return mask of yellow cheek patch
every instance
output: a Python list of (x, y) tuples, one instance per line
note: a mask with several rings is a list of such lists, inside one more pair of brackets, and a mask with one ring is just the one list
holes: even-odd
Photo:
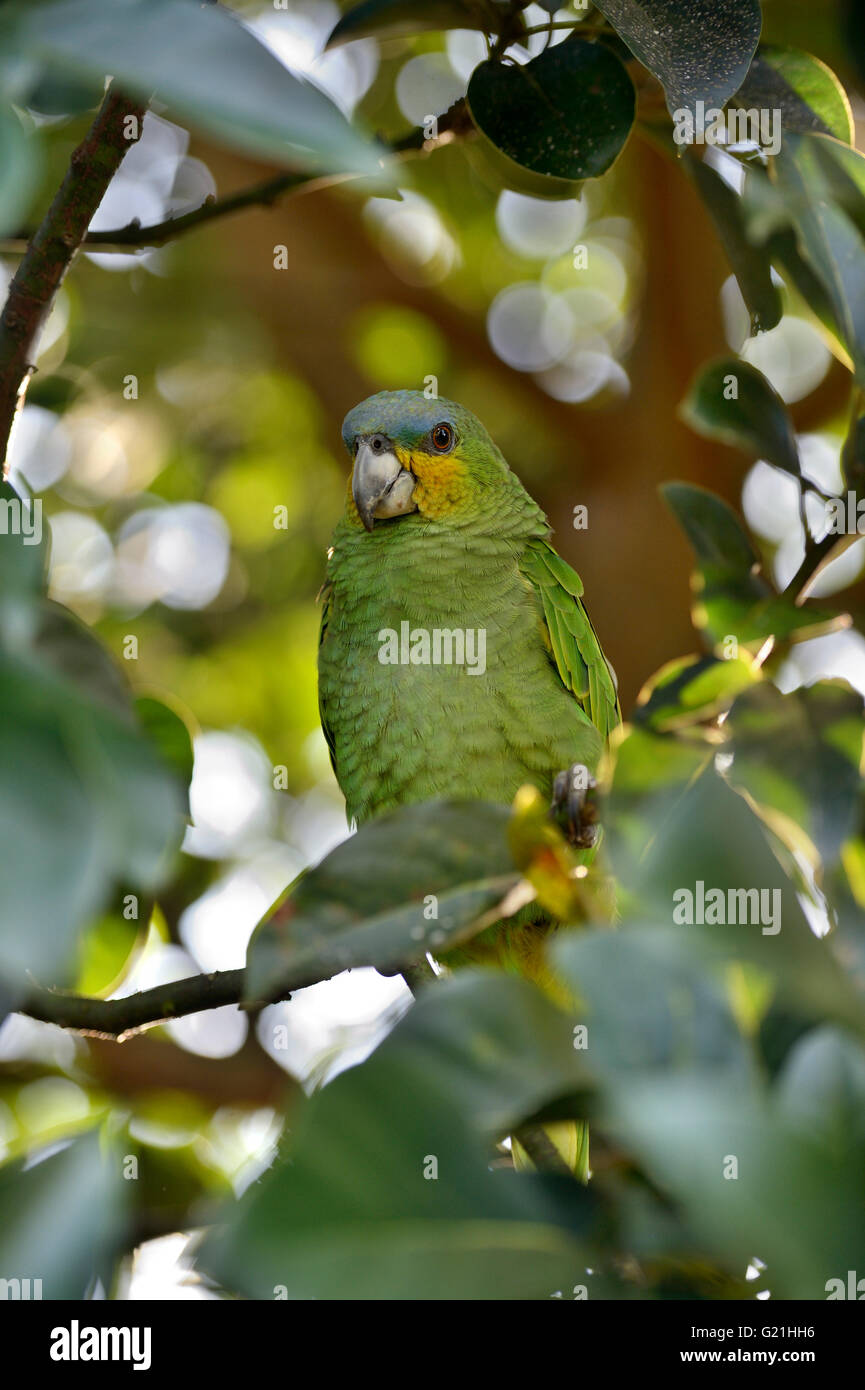
[(469, 500), (471, 491), (467, 470), (464, 462), (455, 454), (436, 456), (421, 452), (414, 455), (397, 448), (396, 453), (403, 467), (411, 469), (418, 480), (413, 495), (419, 511), (424, 515), (434, 519), (447, 516), (457, 510)]

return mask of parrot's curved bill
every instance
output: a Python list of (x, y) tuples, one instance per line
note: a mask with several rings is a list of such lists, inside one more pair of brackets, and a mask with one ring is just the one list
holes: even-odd
[(374, 520), (404, 515), (417, 509), (413, 497), (416, 479), (413, 474), (402, 466), (389, 439), (381, 433), (358, 439), (352, 479), (352, 496), (366, 531), (373, 531)]

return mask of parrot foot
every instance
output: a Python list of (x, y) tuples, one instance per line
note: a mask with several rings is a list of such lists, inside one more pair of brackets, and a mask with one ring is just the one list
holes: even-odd
[(592, 848), (598, 839), (596, 789), (598, 784), (584, 764), (577, 763), (557, 774), (554, 783), (551, 809), (556, 819), (562, 826), (570, 843), (576, 848)]

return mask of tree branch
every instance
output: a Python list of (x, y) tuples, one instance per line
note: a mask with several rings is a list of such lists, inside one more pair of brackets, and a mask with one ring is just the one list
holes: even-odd
[(829, 533), (818, 541), (812, 541), (806, 547), (806, 553), (798, 570), (784, 590), (784, 596), (793, 599), (798, 606), (805, 602), (814, 583), (821, 572), (829, 563), (837, 558), (862, 536), (855, 532), (850, 534)]
[(119, 998), (106, 999), (77, 995), (35, 984), (12, 1002), (11, 1009), (15, 1012), (80, 1033), (110, 1040), (122, 1041), (150, 1027), (192, 1014), (234, 1004), (245, 1009), (259, 1009), (270, 1004), (289, 1000), (294, 992), (329, 979), (343, 967), (336, 967), (329, 972), (307, 966), (292, 976), (286, 976), (278, 989), (260, 1000), (243, 1002), (245, 970), (241, 969), (192, 976)]
[[(0, 320), (0, 456), (5, 477), (9, 439), (16, 415), (22, 407), (29, 379), (34, 369), (32, 358), (37, 338), (67, 270), (110, 183), (131, 144), (139, 138), (145, 107), (110, 88), (84, 140), (73, 152), (66, 175), (39, 228), (34, 233), (11, 284)], [(129, 135), (129, 117), (135, 118), (134, 135)]]
[(242, 996), (245, 971), (233, 970), (186, 978), (121, 998), (107, 1000), (61, 992), (37, 985), (13, 1003), (14, 1010), (38, 1020), (97, 1037), (122, 1041), (145, 1028), (202, 1011), (238, 1003)]
[[(186, 213), (146, 226), (135, 220), (121, 228), (87, 232), (82, 245), (106, 252), (125, 252), (161, 246), (211, 222), (255, 206), (270, 207), (283, 196), (315, 191), (365, 177), (354, 173), (319, 174), (291, 171), (270, 178), (220, 198), (211, 197), (198, 207)], [(387, 145), (388, 152), (397, 158), (426, 153), (465, 135), (473, 127), (464, 102), (461, 98), (438, 121), (438, 135), (427, 140), (421, 129)], [(24, 235), (0, 241), (0, 250), (9, 252), (24, 248), (28, 238)]]

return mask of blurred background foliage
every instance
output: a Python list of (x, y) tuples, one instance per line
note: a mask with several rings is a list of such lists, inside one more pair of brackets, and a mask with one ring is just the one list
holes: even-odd
[[(712, 583), (730, 600), (730, 575), (707, 571), (692, 496), (659, 495), (670, 478), (708, 488), (744, 515), (752, 537), (734, 584), (741, 605), (755, 557), (780, 590), (795, 576), (805, 550), (798, 486), (759, 439), (749, 454), (732, 451), (691, 383), (710, 357), (753, 365), (788, 407), (802, 469), (826, 493), (842, 491), (841, 452), (850, 419), (849, 357), (790, 281), (779, 285), (785, 314), (771, 331), (752, 335), (748, 310), (695, 182), (644, 132), (634, 136), (609, 172), (550, 202), (504, 184), (478, 142), (456, 141), (396, 165), (399, 195), (369, 183), (326, 186), (204, 226), (148, 251), (85, 250), (66, 281), (41, 337), (37, 368), (10, 450), (10, 483), (42, 500), (51, 529), (48, 594), (94, 631), (139, 695), (173, 711), (195, 738), (189, 828), (170, 874), (113, 874), (120, 888), (140, 894), (137, 918), (124, 917), (122, 893), (96, 902), (69, 968), (38, 957), (38, 979), (101, 995), (243, 964), (250, 933), (284, 886), (346, 837), (344, 813), (317, 721), (315, 662), (324, 553), (342, 504), (348, 470), (338, 431), (346, 410), (372, 391), (425, 384), (475, 410), (551, 519), (559, 551), (581, 571), (593, 620), (618, 675), (623, 710), (638, 712), (617, 770), (618, 861), (626, 904), (669, 903), (668, 884), (693, 880), (701, 845), (680, 846), (674, 865), (630, 866), (630, 849), (672, 788), (681, 792), (707, 751), (665, 743), (671, 727), (722, 709), (750, 685), (761, 632), (719, 678), (691, 623), (714, 645), (729, 628), (729, 608), (712, 613)], [(566, 942), (560, 970), (593, 1000), (605, 1039), (591, 1077), (574, 1070), (569, 1038), (550, 1043), (537, 1074), (561, 1058), (555, 1085), (490, 1109), (475, 1148), (452, 1131), (453, 1112), (470, 1115), (479, 1090), (445, 1104), (435, 1085), (435, 1020), (424, 1033), (426, 1001), (405, 1020), (430, 1088), (387, 1164), (363, 1147), (361, 1113), (386, 1132), (400, 1116), (391, 1089), (406, 1077), (394, 1034), (369, 1064), (318, 1095), (297, 1157), (295, 1189), (253, 1188), (255, 1207), (203, 1263), (228, 1287), (257, 1296), (367, 1293), (387, 1295), (425, 1259), (419, 1293), (473, 1292), (490, 1271), (488, 1248), (455, 1271), (446, 1242), (421, 1252), (380, 1241), (378, 1259), (316, 1245), (303, 1213), (351, 1209), (332, 1171), (334, 1134), (355, 1117), (358, 1156), (342, 1180), (369, 1198), (361, 1219), (380, 1232), (390, 1189), (407, 1193), (407, 1166), (448, 1133), (462, 1183), (445, 1223), (455, 1242), (485, 1173), (484, 1145), (527, 1114), (601, 1086), (600, 1118), (630, 1137), (629, 1157), (602, 1139), (596, 1161), (608, 1187), (595, 1195), (523, 1175), (519, 1199), (504, 1184), (484, 1214), (492, 1228), (518, 1218), (544, 1234), (514, 1258), (492, 1243), (502, 1297), (580, 1283), (579, 1259), (611, 1230), (644, 1261), (638, 1276), (619, 1258), (597, 1276), (601, 1295), (744, 1296), (768, 1259), (776, 1293), (813, 1297), (814, 1269), (845, 1272), (854, 1255), (835, 1239), (862, 1193), (847, 1150), (786, 1091), (784, 1127), (729, 1098), (764, 1067), (772, 1074), (811, 1027), (797, 1067), (828, 1068), (861, 1142), (862, 1056), (859, 996), (811, 961), (816, 938), (802, 917), (802, 938), (770, 1010), (772, 957), (726, 965), (726, 987), (656, 926), (628, 961), (611, 940)], [(13, 1014), (0, 1031), (0, 1212), (17, 1214), (0, 1275), (56, 1273), (56, 1291), (140, 1297), (217, 1296), (185, 1273), (187, 1235), (266, 1167), (299, 1094), (368, 1054), (411, 1002), (401, 980), (358, 969), (251, 1016), (228, 1007), (178, 1021), (117, 1046)], [(323, 51), (341, 12), (331, 0), (250, 3), (231, 6), (280, 61), (310, 78), (366, 129), (395, 141), (452, 107), (488, 50), (477, 28), (368, 37)], [(771, 1205), (780, 1133), (794, 1156), (791, 1192), (808, 1213), (801, 1242), (751, 1240), (746, 1216), (709, 1203), (694, 1152), (681, 1145), (676, 1207), (660, 1198), (654, 1145), (685, 1123), (739, 1152), (690, 1075), (650, 1103), (675, 1044), (669, 1038), (631, 1075), (615, 1049), (644, 972), (678, 980), (676, 999), (708, 1019), (687, 1045), (723, 1068), (724, 1095), (761, 1177), (753, 1202)], [(93, 223), (96, 231), (159, 223), (274, 171), (190, 117), (191, 134), (170, 102), (151, 111)], [(23, 90), (11, 63), (0, 64), (20, 131), (2, 145), (0, 278), (13, 275), (23, 229), (36, 223), (58, 185), (101, 92), (72, 61)], [(828, 846), (801, 815), (839, 885), (842, 921), (816, 890), (807, 848), (787, 837), (789, 880), (844, 936), (845, 965), (864, 968), (857, 902), (865, 901), (856, 735), (836, 734), (862, 710), (852, 707), (769, 711), (784, 758), (812, 768), (799, 790), (804, 808), (824, 795), (826, 746), (836, 750), (846, 821)], [(787, 650), (773, 673), (782, 692), (836, 676), (865, 692), (861, 542), (819, 578), (813, 638)], [(806, 49), (834, 69), (848, 93), (860, 136), (865, 115), (865, 33), (855, 0), (763, 0), (763, 42)], [(17, 1169), (29, 1153), (81, 1136), (49, 1159), (68, 1204), (93, 1203), (95, 1126), (102, 1133), (105, 1230), (83, 1220), (52, 1253), (32, 1254), (46, 1212), (48, 1172)], [(505, 1065), (520, 1049), (508, 1017), (532, 1007), (515, 981), (450, 984), (457, 1051), (479, 1006)], [(757, 701), (732, 720), (742, 776), (783, 841), (794, 802), (748, 741)], [(69, 881), (52, 868), (52, 820), (46, 807), (45, 836), (21, 871)], [(701, 823), (730, 830), (730, 808), (704, 787)], [(739, 883), (731, 840), (703, 876)], [(66, 3), (31, 7), (60, 45)], [(691, 553), (675, 512), (703, 565), (703, 606), (691, 607)], [(556, 30), (511, 48), (522, 62), (565, 37)], [(136, 1160), (139, 1182), (123, 1184), (105, 1152)], [(524, 22), (541, 30), (552, 9), (530, 4)], [(841, 591), (853, 626), (842, 628), (831, 596)], [(820, 1203), (834, 1182), (833, 1206), (820, 1235)], [(682, 1026), (675, 1001), (661, 1031)], [(603, 954), (617, 952), (611, 988)]]

